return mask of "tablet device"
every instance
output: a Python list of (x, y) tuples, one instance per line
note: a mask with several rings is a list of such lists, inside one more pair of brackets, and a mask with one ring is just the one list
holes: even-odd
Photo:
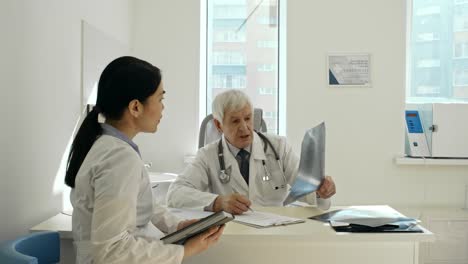
[(215, 226), (219, 226), (233, 220), (234, 216), (231, 214), (223, 211), (219, 211), (221, 212), (214, 213), (210, 215), (175, 232), (169, 234), (161, 238), (164, 244), (176, 244), (183, 245), (186, 241), (186, 240), (203, 232), (210, 228)]

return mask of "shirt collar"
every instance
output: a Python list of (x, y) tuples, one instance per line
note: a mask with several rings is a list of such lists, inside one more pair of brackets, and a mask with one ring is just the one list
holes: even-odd
[(127, 143), (141, 156), (139, 150), (138, 146), (129, 138), (123, 133), (121, 131), (110, 125), (105, 123), (102, 123), (101, 126), (103, 131), (103, 135), (107, 135), (112, 136), (121, 140)]
[[(241, 149), (240, 149), (236, 147), (230, 143), (228, 141), (223, 134), (222, 136), (224, 141), (225, 141), (227, 146), (228, 146), (229, 151), (231, 152), (234, 157), (237, 157), (237, 155)], [(251, 152), (251, 145), (252, 147), (251, 143), (250, 145), (243, 149), (246, 151), (250, 154)]]

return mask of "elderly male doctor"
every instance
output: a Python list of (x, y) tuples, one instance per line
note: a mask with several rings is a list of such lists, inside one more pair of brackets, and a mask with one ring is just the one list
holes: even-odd
[[(216, 212), (222, 210), (235, 214), (241, 214), (247, 211), (251, 205), (266, 206), (282, 206), (287, 195), (289, 186), (293, 184), (298, 173), (299, 161), (284, 137), (257, 133), (253, 129), (253, 108), (248, 96), (239, 90), (229, 90), (216, 96), (212, 107), (215, 126), (224, 134), (221, 139), (207, 145), (199, 150), (193, 163), (189, 165), (181, 175), (170, 186), (167, 196), (167, 204), (171, 207), (200, 208)], [(330, 205), (330, 197), (335, 194), (335, 185), (331, 177), (326, 176), (317, 191), (306, 196), (302, 201), (312, 204), (316, 204), (320, 209), (328, 209)], [(225, 173), (221, 173), (224, 166)]]

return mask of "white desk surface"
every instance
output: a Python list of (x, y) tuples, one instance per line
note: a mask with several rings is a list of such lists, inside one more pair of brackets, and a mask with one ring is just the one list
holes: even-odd
[[(274, 227), (260, 229), (232, 222), (228, 223), (223, 235), (234, 239), (247, 237), (264, 240), (265, 239), (269, 240), (273, 237), (281, 236), (281, 239), (308, 240), (313, 240), (321, 243), (326, 242), (379, 242), (431, 242), (435, 240), (434, 234), (423, 227), (423, 233), (336, 233), (328, 224), (306, 218), (312, 216), (322, 213), (322, 211), (314, 207), (270, 207), (268, 208), (260, 208), (256, 210), (270, 212), (282, 215), (306, 219), (305, 223)], [(72, 233), (71, 216), (61, 213), (29, 229), (34, 232), (39, 231), (53, 230), (60, 232), (61, 238), (68, 239), (72, 239)], [(331, 209), (343, 208), (341, 207), (335, 207)]]
[(30, 229), (31, 232), (46, 231), (58, 231), (60, 235), (61, 238), (71, 239), (73, 238), (72, 233), (72, 219), (71, 215), (69, 215), (62, 213), (60, 213), (56, 215), (35, 226)]
[[(254, 236), (258, 237), (263, 236), (269, 240), (273, 236), (281, 236), (281, 239), (293, 238), (294, 239), (305, 239), (310, 240), (311, 238), (319, 242), (336, 242), (357, 241), (370, 242), (374, 241), (391, 242), (401, 241), (424, 242), (435, 241), (434, 234), (422, 226), (424, 233), (358, 233), (336, 232), (330, 227), (328, 223), (324, 223), (306, 218), (322, 213), (322, 211), (314, 207), (271, 207), (269, 208), (262, 208), (259, 210), (297, 218), (306, 219), (306, 222), (297, 224), (259, 229), (236, 223), (229, 223), (226, 228), (223, 235), (230, 236)], [(331, 209), (339, 209), (337, 207)]]
[(149, 172), (149, 176), (150, 180), (151, 183), (164, 182), (172, 182), (176, 179), (178, 175), (173, 173), (152, 172)]

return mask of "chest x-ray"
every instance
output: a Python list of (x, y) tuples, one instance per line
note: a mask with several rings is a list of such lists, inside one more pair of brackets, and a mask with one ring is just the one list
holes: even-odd
[(300, 198), (317, 190), (324, 177), (325, 151), (325, 124), (323, 121), (322, 123), (306, 131), (302, 143), (301, 150), (301, 154), (298, 174), (288, 196), (284, 201), (284, 205), (290, 204)]

